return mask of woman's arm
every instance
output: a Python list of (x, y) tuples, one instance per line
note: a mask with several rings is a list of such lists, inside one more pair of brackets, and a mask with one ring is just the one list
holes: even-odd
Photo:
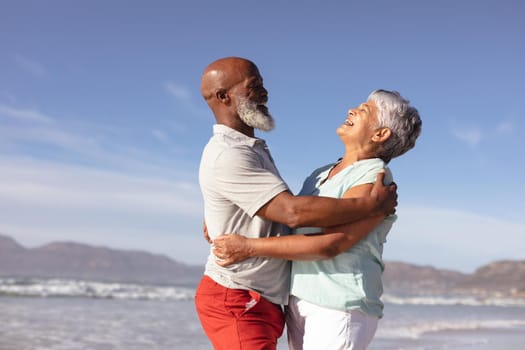
[(376, 216), (351, 224), (330, 228), (330, 233), (309, 234), (262, 238), (248, 238), (244, 236), (236, 234), (230, 234), (222, 235), (216, 238), (213, 243), (214, 247), (213, 252), (218, 258), (217, 263), (222, 266), (226, 266), (249, 258), (259, 256), (285, 259), (290, 260), (319, 260), (331, 258), (345, 251), (357, 243), (364, 237), (379, 223), (385, 218), (382, 216)]
[[(379, 215), (348, 224), (327, 228), (318, 234), (295, 235), (264, 238), (249, 238), (236, 234), (221, 235), (215, 239), (213, 252), (218, 258), (217, 264), (224, 266), (252, 257), (268, 257), (292, 260), (318, 260), (331, 258), (345, 251), (357, 243), (384, 219), (384, 215)], [(351, 188), (344, 194), (343, 198), (353, 198), (365, 196), (371, 191), (373, 184), (365, 184)]]

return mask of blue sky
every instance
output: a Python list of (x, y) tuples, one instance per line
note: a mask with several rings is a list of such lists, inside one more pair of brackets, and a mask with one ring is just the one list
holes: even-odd
[(199, 157), (214, 120), (199, 94), (200, 75), (207, 64), (223, 56), (243, 56), (257, 63), (269, 92), (269, 107), (278, 125), (274, 131), (257, 135), (266, 139), (282, 175), (294, 192), (299, 190), (303, 179), (315, 168), (337, 159), (343, 150), (334, 130), (343, 122), (347, 109), (363, 102), (372, 90), (379, 88), (398, 90), (420, 110), (424, 129), (415, 149), (390, 164), (399, 187), (399, 217), (385, 248), (385, 259), (469, 271), (496, 259), (525, 259), (524, 222), (523, 110), (525, 73), (525, 5), (518, 0), (462, 1), (233, 1), (1, 1), (0, 19), (0, 232), (31, 248), (52, 241), (74, 241), (117, 248), (146, 250), (192, 264), (203, 264), (209, 248), (201, 237), (202, 201), (197, 179)]

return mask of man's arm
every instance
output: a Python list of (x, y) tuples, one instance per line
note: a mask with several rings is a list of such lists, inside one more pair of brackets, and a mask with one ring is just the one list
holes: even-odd
[(384, 171), (378, 174), (376, 181), (371, 187), (367, 196), (338, 199), (325, 197), (307, 196), (295, 196), (288, 192), (283, 192), (277, 195), (259, 210), (256, 215), (269, 220), (281, 223), (293, 228), (302, 227), (329, 227), (357, 221), (372, 216), (393, 214), (397, 205), (397, 193), (395, 184), (387, 186), (383, 186)]
[[(364, 237), (378, 224), (384, 219), (384, 215), (377, 215), (349, 224), (325, 229), (324, 234), (302, 235), (250, 239), (237, 234), (221, 235), (214, 240), (214, 248), (213, 253), (220, 259), (216, 262), (223, 267), (250, 257), (260, 256), (293, 260), (318, 260), (331, 258), (345, 251), (357, 243)], [(368, 195), (373, 187), (371, 183), (350, 188), (342, 198), (357, 198)]]
[(214, 244), (213, 254), (218, 257), (217, 265), (226, 266), (256, 256), (277, 258), (291, 260), (320, 260), (332, 258), (350, 248), (357, 243), (364, 237), (379, 223), (384, 219), (384, 216), (375, 216), (361, 221), (332, 228), (330, 233), (325, 233), (262, 238), (250, 238), (237, 234), (233, 234), (221, 235), (214, 240)]

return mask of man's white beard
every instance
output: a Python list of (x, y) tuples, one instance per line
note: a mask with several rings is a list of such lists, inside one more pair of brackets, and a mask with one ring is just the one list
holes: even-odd
[(265, 113), (257, 108), (257, 103), (251, 101), (247, 98), (243, 97), (238, 97), (237, 112), (241, 120), (246, 124), (251, 127), (264, 131), (271, 131), (274, 127), (274, 120), (270, 113)]

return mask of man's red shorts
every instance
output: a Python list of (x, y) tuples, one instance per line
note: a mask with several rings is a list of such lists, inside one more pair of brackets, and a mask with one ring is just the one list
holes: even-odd
[(252, 291), (226, 288), (213, 281), (210, 277), (204, 275), (196, 291), (195, 300), (197, 312), (204, 330), (215, 350), (276, 350), (277, 340), (282, 334), (284, 327), (284, 316), (281, 306), (270, 302), (263, 298), (259, 294)]

